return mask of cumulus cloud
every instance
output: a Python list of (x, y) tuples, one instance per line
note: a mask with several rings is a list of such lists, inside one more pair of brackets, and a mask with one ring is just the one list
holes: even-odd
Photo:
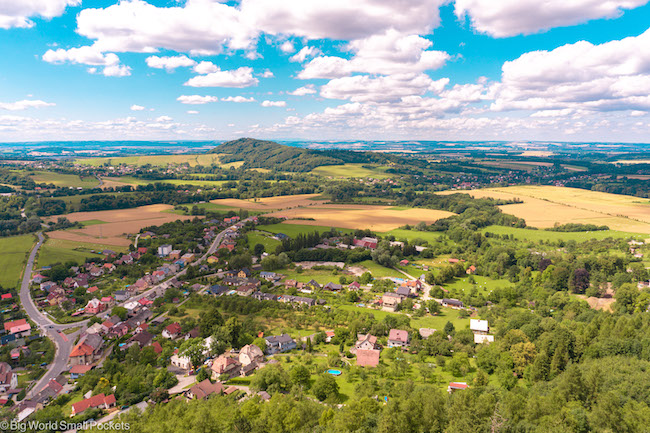
[(285, 107), (286, 105), (286, 101), (274, 101), (266, 100), (261, 103), (261, 105), (264, 107)]
[(170, 122), (173, 120), (170, 116), (162, 115), (164, 116), (160, 116), (155, 119), (157, 123), (158, 122), (162, 122), (160, 123), (166, 122)]
[(247, 98), (239, 95), (237, 96), (230, 96), (222, 98), (221, 97), (221, 101), (226, 102), (244, 103), (247, 102), (253, 102), (256, 100), (252, 97)]
[(35, 24), (29, 18), (38, 16), (46, 19), (50, 19), (61, 15), (67, 6), (76, 6), (81, 4), (81, 0), (16, 0), (12, 1), (3, 1), (0, 5), (0, 28), (8, 29), (13, 27), (24, 28), (32, 27)]
[(184, 104), (195, 105), (199, 105), (219, 101), (219, 98), (215, 96), (211, 96), (189, 95), (181, 95), (176, 100)]
[(216, 65), (211, 62), (207, 61), (202, 61), (196, 65), (193, 69), (196, 73), (201, 74), (206, 74), (216, 72), (220, 70)]
[(259, 81), (258, 79), (253, 77), (253, 70), (249, 67), (241, 67), (234, 70), (222, 70), (218, 69), (217, 71), (191, 78), (184, 85), (192, 87), (219, 87), (242, 88), (257, 85)]
[(199, 111), (193, 110), (189, 110), (188, 109), (187, 114), (199, 114)]
[(55, 105), (54, 103), (50, 103), (40, 100), (22, 100), (20, 101), (6, 103), (0, 102), (0, 109), (11, 111), (19, 111), (24, 110), (30, 108), (41, 108)]
[(450, 79), (446, 78), (435, 81), (425, 74), (407, 73), (409, 74), (397, 74), (389, 76), (372, 77), (365, 75), (360, 75), (333, 79), (321, 88), (321, 96), (331, 99), (348, 99), (355, 102), (395, 102), (401, 100), (401, 98), (416, 95), (422, 95), (428, 92), (440, 93), (448, 83)]
[(274, 76), (273, 72), (268, 69), (266, 69), (261, 75), (261, 77), (266, 78), (270, 78), (274, 77)]
[(310, 94), (314, 94), (317, 92), (316, 91), (313, 84), (312, 84), (298, 88), (295, 90), (291, 92), (286, 92), (290, 95), (297, 96), (304, 96)]
[(190, 67), (196, 65), (196, 62), (184, 55), (179, 56), (165, 57), (151, 56), (145, 59), (147, 65), (152, 68), (160, 69), (164, 69), (168, 71), (172, 71), (179, 67)]
[(473, 28), (482, 33), (486, 33), (495, 37), (506, 37), (521, 34), (530, 34), (556, 27), (575, 25), (594, 19), (605, 18), (613, 18), (621, 15), (623, 10), (635, 8), (646, 4), (649, 0), (548, 0), (544, 1), (534, 0), (455, 0), (455, 13), (460, 17), (469, 16)]
[(103, 72), (104, 76), (117, 77), (131, 76), (131, 68), (127, 66), (123, 65), (115, 64), (117, 65), (111, 65), (104, 68)]
[[(80, 64), (96, 66), (104, 66), (103, 74), (107, 76), (129, 76), (131, 70), (128, 66), (120, 65), (120, 59), (115, 53), (103, 53), (96, 45), (71, 48), (66, 50), (61, 48), (54, 50), (50, 49), (43, 55), (42, 59), (49, 63), (60, 64), (68, 62), (75, 64)], [(95, 73), (97, 68), (89, 68), (88, 73)]]
[(303, 47), (301, 50), (289, 59), (292, 62), (298, 62), (302, 63), (308, 58), (310, 58), (320, 54), (320, 49), (313, 47)]
[(142, 111), (146, 108), (144, 106), (140, 106), (140, 105), (135, 104), (130, 107), (131, 112), (132, 111)]
[(279, 48), (284, 53), (291, 53), (295, 51), (295, 48), (292, 42), (290, 41), (286, 41), (282, 43)]
[(503, 64), (501, 83), (495, 86), (495, 101), (491, 108), (495, 110), (554, 110), (568, 108), (603, 111), (618, 110), (641, 110), (650, 108), (650, 53), (647, 49), (650, 44), (650, 29), (641, 35), (595, 45), (585, 41), (565, 45), (550, 51), (537, 51), (526, 53), (514, 60)]

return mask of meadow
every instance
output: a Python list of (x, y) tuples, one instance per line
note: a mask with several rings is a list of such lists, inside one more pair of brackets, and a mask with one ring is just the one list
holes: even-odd
[(252, 250), (256, 244), (260, 244), (264, 245), (266, 252), (272, 254), (275, 250), (277, 246), (281, 244), (281, 242), (259, 232), (253, 231), (247, 233), (248, 239), (248, 247)]
[(313, 169), (310, 173), (321, 176), (339, 178), (367, 178), (384, 179), (392, 176), (384, 171), (388, 168), (384, 166), (356, 163), (347, 163), (349, 164), (324, 166)]
[(146, 185), (154, 183), (162, 183), (176, 185), (189, 185), (203, 187), (220, 187), (225, 181), (190, 179), (174, 179), (152, 180), (142, 179), (129, 176), (123, 176), (121, 177), (107, 177), (103, 178), (104, 183), (103, 187), (119, 187), (129, 185), (134, 186)]
[(4, 288), (19, 288), (23, 270), (28, 255), (36, 241), (34, 235), (23, 235), (19, 236), (0, 238), (0, 251), (3, 251), (0, 255), (0, 285)]
[(245, 200), (243, 199), (219, 199), (210, 201), (213, 203), (228, 207), (272, 212), (273, 210), (312, 206), (325, 203), (328, 199), (318, 194), (302, 194), (300, 195), (276, 196), (272, 197), (258, 198)]
[(501, 226), (489, 226), (479, 230), (483, 233), (491, 233), (501, 235), (512, 235), (516, 239), (536, 242), (543, 241), (568, 241), (573, 240), (577, 242), (584, 242), (593, 239), (600, 240), (608, 238), (621, 238), (625, 239), (630, 238), (642, 239), (647, 236), (637, 233), (612, 230), (577, 232), (559, 232), (543, 230), (535, 230), (523, 228), (517, 228)]
[(379, 233), (383, 236), (393, 235), (397, 241), (401, 241), (405, 240), (412, 241), (416, 239), (421, 239), (426, 241), (430, 243), (436, 242), (442, 236), (442, 232), (418, 231), (412, 230), (398, 229), (394, 229), (387, 232)]
[(79, 187), (84, 188), (93, 188), (99, 186), (99, 180), (92, 176), (82, 178), (77, 175), (67, 174), (45, 171), (38, 171), (29, 176), (37, 183), (41, 183), (52, 184), (58, 187), (71, 187), (75, 188)]
[[(316, 231), (320, 233), (328, 231), (333, 227), (329, 226), (323, 226), (300, 224), (279, 223), (277, 224), (258, 226), (261, 230), (273, 233), (283, 233), (290, 237), (294, 237), (301, 233), (308, 233)], [(340, 228), (336, 227), (335, 229), (342, 233), (351, 233), (354, 231), (350, 229)]]
[(119, 157), (82, 158), (74, 160), (74, 164), (98, 167), (105, 165), (113, 166), (122, 165), (129, 165), (142, 166), (146, 165), (159, 166), (163, 167), (172, 164), (178, 165), (187, 164), (192, 167), (199, 165), (205, 165), (220, 164), (219, 154), (174, 154), (172, 155), (147, 155)]
[(103, 256), (99, 253), (105, 249), (110, 249), (117, 252), (126, 252), (128, 248), (112, 245), (84, 242), (80, 242), (63, 239), (50, 238), (39, 248), (38, 258), (36, 263), (38, 268), (45, 266), (50, 266), (56, 263), (64, 263), (69, 261), (73, 261), (80, 264), (85, 262), (89, 258), (102, 258)]

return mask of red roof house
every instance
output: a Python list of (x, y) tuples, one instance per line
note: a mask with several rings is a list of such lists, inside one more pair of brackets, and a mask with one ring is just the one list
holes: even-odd
[(115, 405), (116, 401), (115, 397), (113, 394), (106, 396), (102, 393), (76, 403), (72, 405), (71, 416), (74, 416), (88, 409), (93, 408), (99, 407), (105, 409), (107, 409)]

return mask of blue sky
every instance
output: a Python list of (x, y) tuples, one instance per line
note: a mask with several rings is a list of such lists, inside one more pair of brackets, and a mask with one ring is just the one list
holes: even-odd
[(0, 52), (4, 60), (0, 65), (0, 141), (112, 139), (227, 139), (242, 136), (284, 139), (356, 139), (650, 141), (650, 6), (647, 0), (453, 0), (248, 0), (220, 2), (214, 0), (154, 1), (23, 0), (19, 2), (0, 1)]

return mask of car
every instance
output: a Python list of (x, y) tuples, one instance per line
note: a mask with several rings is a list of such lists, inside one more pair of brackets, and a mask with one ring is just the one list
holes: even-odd
[(46, 366), (49, 364), (46, 362), (44, 362), (39, 365), (41, 366), (44, 367), (42, 366)]
[(127, 405), (124, 405), (119, 409), (123, 410), (127, 409), (131, 406)]

